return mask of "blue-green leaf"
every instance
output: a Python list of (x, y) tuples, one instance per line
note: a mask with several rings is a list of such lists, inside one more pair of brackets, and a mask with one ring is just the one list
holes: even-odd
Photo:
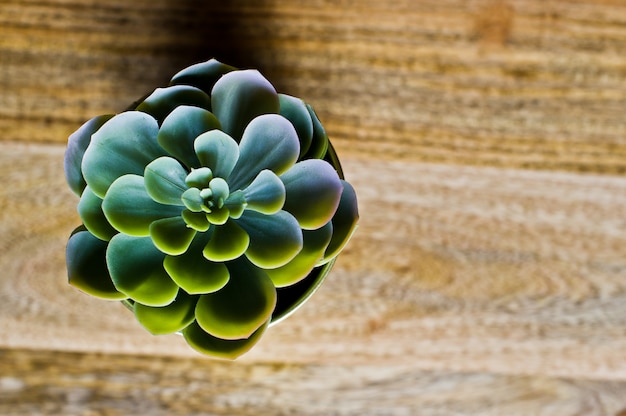
[(135, 301), (148, 306), (165, 306), (169, 304), (175, 299), (179, 289), (178, 285), (171, 279), (163, 267), (164, 254), (156, 248), (149, 237), (133, 237), (120, 233), (110, 240), (106, 253), (106, 262), (110, 272), (112, 281), (117, 289)]
[(303, 230), (303, 249), (288, 263), (280, 268), (266, 270), (266, 272), (276, 287), (283, 287), (292, 285), (305, 278), (313, 269), (322, 258), (333, 234), (333, 228), (331, 223), (327, 223), (326, 225), (315, 230)]
[(110, 225), (102, 210), (102, 204), (103, 200), (94, 194), (87, 185), (84, 190), (78, 205), (78, 212), (85, 226), (93, 235), (102, 240), (109, 241), (118, 231)]
[(255, 117), (263, 114), (278, 113), (280, 105), (277, 93), (273, 86), (257, 70), (241, 70), (227, 73), (216, 82), (212, 90), (211, 97), (212, 110), (221, 123), (223, 131), (239, 142), (246, 127)]
[(214, 85), (221, 76), (229, 72), (236, 70), (236, 68), (222, 63), (214, 59), (207, 60), (208, 61), (192, 65), (178, 72), (171, 80), (170, 85), (190, 85), (201, 89), (206, 93), (210, 95)]
[(292, 124), (282, 116), (274, 114), (258, 116), (247, 126), (240, 143), (240, 154), (239, 159), (232, 172), (229, 182), (232, 190), (243, 189), (263, 170), (268, 169), (279, 175), (292, 167), (297, 160), (299, 154), (300, 146), (297, 134)]
[(191, 243), (196, 233), (196, 230), (189, 228), (181, 216), (154, 220), (149, 227), (150, 236), (155, 246), (161, 251), (170, 255), (179, 255), (185, 252)]
[(359, 218), (358, 205), (356, 193), (352, 185), (347, 182), (342, 180), (343, 190), (338, 208), (332, 220), (334, 230), (332, 239), (328, 246), (324, 255), (324, 259), (317, 265), (326, 263), (336, 257), (351, 238), (357, 227)]
[(118, 230), (131, 236), (148, 236), (150, 224), (156, 220), (178, 216), (184, 210), (182, 206), (165, 205), (155, 202), (148, 194), (144, 185), (144, 178), (137, 175), (124, 175), (115, 181), (111, 186), (104, 199), (102, 206), (104, 214), (111, 225)]
[(148, 194), (154, 201), (162, 204), (182, 206), (181, 196), (187, 188), (185, 180), (187, 175), (187, 171), (177, 160), (170, 157), (160, 157), (147, 165), (144, 171), (144, 177), (145, 187)]
[(88, 231), (81, 227), (72, 234), (67, 244), (66, 251), (66, 264), (70, 286), (71, 285), (88, 294), (100, 298), (110, 300), (122, 300), (128, 297), (116, 289), (111, 279), (105, 260), (105, 255), (107, 248), (107, 242), (99, 239), (94, 236)]
[(155, 307), (143, 305), (139, 303), (134, 303), (134, 312), (137, 319), (148, 331), (155, 335), (169, 334), (182, 330), (193, 322), (195, 318), (194, 314), (197, 297), (191, 296), (182, 291), (179, 292), (174, 301), (168, 305), (161, 307)]
[(195, 310), (196, 320), (200, 327), (208, 333), (219, 338), (231, 340), (244, 339), (249, 337), (266, 322), (269, 320), (275, 307), (277, 298), (276, 291), (271, 281), (263, 271), (242, 258), (228, 264), (230, 279), (224, 287), (216, 292), (200, 296)]
[(209, 229), (210, 225), (205, 213), (201, 211), (196, 212), (186, 209), (182, 211), (181, 216), (187, 225), (191, 228), (195, 230), (200, 232), (204, 232)]
[(221, 126), (216, 117), (210, 112), (202, 108), (191, 106), (181, 105), (172, 111), (164, 120), (157, 136), (157, 141), (165, 150), (185, 164), (189, 168), (195, 168), (201, 166), (194, 150), (194, 142), (201, 134), (214, 129), (219, 129)]
[(220, 262), (228, 261), (238, 258), (245, 252), (249, 245), (250, 239), (247, 233), (231, 219), (224, 224), (215, 226), (213, 233), (210, 240), (206, 245), (203, 251), (204, 257), (211, 261)]
[(184, 254), (177, 256), (166, 256), (164, 263), (164, 267), (170, 276), (182, 289), (191, 294), (202, 294), (214, 292), (221, 289), (228, 282), (230, 275), (225, 263), (218, 263), (207, 260), (202, 253), (204, 247), (209, 237), (205, 235), (197, 235), (188, 250)]
[(298, 98), (283, 94), (279, 94), (280, 108), (279, 114), (288, 119), (294, 126), (297, 132), (298, 137), (300, 141), (300, 156), (304, 155), (311, 145), (313, 134), (313, 123), (308, 110), (304, 102)]
[(64, 157), (64, 169), (66, 180), (70, 188), (76, 195), (80, 196), (87, 185), (84, 179), (82, 172), (81, 165), (84, 154), (91, 141), (91, 136), (107, 121), (114, 116), (112, 115), (103, 115), (93, 118), (85, 123), (68, 138), (68, 142)]
[(103, 199), (109, 187), (117, 178), (126, 174), (133, 174), (142, 175), (146, 166), (153, 160), (166, 154), (156, 141), (158, 126), (155, 120), (148, 115), (140, 112), (133, 111), (118, 114), (102, 125), (98, 131), (93, 134), (91, 143), (85, 152), (82, 162), (82, 171), (86, 182), (97, 196)]
[(341, 181), (337, 173), (329, 163), (318, 159), (311, 159), (300, 162), (280, 177), (286, 188), (286, 201), (283, 209), (294, 215), (303, 229), (316, 229), (330, 221), (339, 204), (343, 188)]
[(284, 204), (286, 194), (284, 185), (275, 173), (269, 170), (262, 170), (253, 181), (243, 192), (244, 197), (247, 204), (247, 209), (251, 209), (266, 214), (273, 214), (281, 210)]
[(235, 340), (227, 340), (218, 338), (211, 335), (204, 331), (195, 321), (183, 330), (183, 335), (188, 344), (197, 351), (215, 358), (233, 360), (239, 357), (250, 350), (261, 338), (270, 323), (268, 321), (258, 329), (249, 337), (245, 339)]
[(312, 107), (306, 103), (306, 105), (313, 123), (313, 134), (311, 144), (307, 152), (304, 154), (303, 159), (323, 159), (327, 152), (329, 147), (329, 141), (328, 136), (325, 130)]
[(284, 211), (280, 211), (272, 215), (266, 215), (247, 209), (238, 220), (232, 220), (242, 227), (249, 236), (250, 240), (249, 246), (245, 253), (246, 257), (254, 264), (259, 267), (268, 269), (283, 266), (295, 257), (302, 248), (303, 244), (302, 231), (296, 219), (290, 214)]
[(183, 85), (178, 85), (164, 88), (158, 88), (141, 103), (137, 106), (136, 110), (149, 114), (155, 118), (159, 124), (163, 123), (167, 116), (176, 108), (180, 106), (193, 106), (209, 110), (211, 107), (210, 98), (206, 93), (199, 89), (194, 87)]
[(213, 130), (199, 136), (196, 140), (194, 144), (196, 154), (202, 165), (211, 169), (215, 177), (228, 178), (239, 157), (239, 147), (236, 141), (222, 131), (217, 130)]

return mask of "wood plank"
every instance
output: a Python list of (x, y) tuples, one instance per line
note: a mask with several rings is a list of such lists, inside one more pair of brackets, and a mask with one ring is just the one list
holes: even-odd
[(621, 416), (626, 409), (626, 382), (589, 381), (542, 377), (512, 376), (475, 373), (423, 372), (397, 367), (381, 368), (375, 365), (339, 366), (331, 363), (319, 365), (289, 365), (277, 363), (226, 363), (195, 359), (38, 351), (10, 351), (0, 349), (0, 413), (8, 415), (81, 415), (85, 414), (128, 415), (148, 414), (156, 416), (176, 414), (229, 415), (258, 415), (261, 408), (263, 414), (280, 415), (460, 415), (603, 415)]
[[(622, 254), (626, 241), (626, 179), (618, 176), (529, 171), (373, 160), (346, 155), (343, 165), (359, 196), (362, 218), (358, 232), (321, 289), (305, 306), (283, 323), (272, 328), (258, 346), (241, 361), (316, 364), (398, 366), (411, 371), (451, 371), (626, 381), (626, 260)], [(8, 185), (0, 193), (0, 265), (5, 277), (0, 282), (0, 347), (142, 354), (195, 356), (179, 336), (153, 337), (147, 334), (121, 305), (87, 297), (66, 284), (63, 249), (69, 233), (79, 221), (74, 209), (78, 199), (67, 190), (62, 176), (62, 145), (0, 144), (0, 182)]]
[(241, 0), (226, 3), (153, 0), (95, 2), (91, 0), (3, 0), (0, 5), (0, 122), (1, 140), (61, 142), (83, 121), (97, 114), (120, 111), (139, 97), (166, 82), (180, 67), (215, 56), (238, 66), (260, 68), (281, 92), (302, 97), (314, 105), (342, 153), (429, 162), (616, 173), (626, 173), (626, 87), (623, 82), (626, 71), (626, 4), (618, 0), (557, 1), (553, 0), (468, 1), (456, 0), (397, 0), (389, 4), (370, 0), (319, 1)]

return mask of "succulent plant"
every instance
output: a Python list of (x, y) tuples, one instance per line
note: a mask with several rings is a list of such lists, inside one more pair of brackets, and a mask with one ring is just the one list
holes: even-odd
[(328, 271), (357, 226), (358, 212), (355, 190), (343, 178), (339, 161), (312, 107), (297, 98), (281, 94), (256, 70), (238, 70), (213, 59), (184, 69), (173, 77), (168, 87), (158, 89), (123, 113), (93, 117), (69, 137), (65, 158), (66, 179), (73, 192), (80, 197), (78, 211), (83, 223), (69, 237), (66, 255), (69, 284), (95, 297), (124, 302), (143, 326), (153, 334), (181, 333), (194, 349), (215, 357), (234, 359), (247, 351), (258, 341), (266, 328), (307, 298)]

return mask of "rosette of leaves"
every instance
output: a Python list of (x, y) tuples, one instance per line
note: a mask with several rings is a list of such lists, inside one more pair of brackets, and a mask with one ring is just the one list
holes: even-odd
[(69, 137), (64, 168), (69, 187), (79, 196), (78, 211), (83, 222), (68, 239), (66, 258), (70, 284), (95, 297), (122, 301), (133, 310), (138, 321), (153, 334), (181, 333), (192, 347), (211, 356), (232, 359), (251, 349), (275, 317), (282, 295), (323, 268), (327, 271), (356, 228), (358, 215), (356, 195), (351, 185), (342, 179), (341, 168), (327, 136), (312, 108), (297, 98), (277, 93), (269, 81), (256, 70), (240, 70), (213, 60), (188, 67), (174, 76), (168, 87), (158, 89), (125, 112), (92, 118)]

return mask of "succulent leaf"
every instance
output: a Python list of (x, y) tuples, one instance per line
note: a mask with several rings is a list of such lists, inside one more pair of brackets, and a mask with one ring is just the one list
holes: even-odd
[(247, 188), (242, 192), (247, 205), (246, 208), (251, 209), (266, 214), (273, 214), (281, 210), (285, 201), (285, 188), (283, 183), (276, 174), (269, 170), (262, 170)]
[(158, 133), (157, 138), (158, 143), (170, 154), (185, 164), (187, 168), (196, 168), (201, 166), (200, 162), (194, 150), (194, 142), (199, 135), (208, 131), (221, 128), (220, 124), (216, 117), (210, 112), (205, 109), (192, 106), (183, 105), (176, 108), (166, 117), (161, 126)]
[(311, 117), (313, 125), (313, 135), (310, 147), (301, 159), (322, 159), (327, 153), (329, 146), (329, 140), (326, 132), (315, 112), (311, 106), (307, 104), (307, 108)]
[(299, 154), (300, 146), (297, 134), (292, 124), (282, 116), (275, 114), (266, 114), (258, 117), (251, 121), (244, 131), (240, 144), (240, 156), (229, 179), (230, 186), (234, 189), (243, 189), (263, 170), (268, 169), (279, 175), (295, 164)]
[(194, 145), (197, 156), (203, 166), (208, 167), (212, 170), (215, 177), (228, 178), (239, 158), (239, 147), (236, 141), (225, 133), (218, 130), (212, 130), (197, 137)]
[(116, 180), (110, 187), (103, 201), (102, 208), (105, 215), (110, 224), (119, 231), (132, 236), (148, 236), (150, 232), (149, 227), (152, 222), (164, 218), (168, 218), (180, 215), (183, 206), (166, 205), (155, 202), (146, 191), (143, 177), (136, 175), (124, 175)]
[(209, 110), (211, 107), (211, 100), (207, 94), (201, 90), (191, 86), (179, 85), (162, 88), (158, 88), (142, 102), (137, 106), (136, 110), (142, 112), (149, 114), (157, 120), (159, 125), (163, 123), (167, 116), (179, 106), (193, 106)]
[(170, 85), (190, 85), (202, 89), (205, 93), (210, 95), (214, 85), (221, 76), (236, 69), (229, 65), (224, 64), (214, 59), (207, 60), (208, 61), (192, 65), (178, 72), (170, 81)]
[(150, 225), (149, 230), (150, 236), (154, 244), (160, 251), (173, 256), (182, 254), (187, 250), (193, 239), (196, 233), (195, 229), (188, 227), (186, 223), (180, 215), (175, 217), (167, 218), (153, 221)]
[(243, 70), (230, 72), (222, 76), (215, 84), (211, 93), (211, 104), (213, 112), (221, 123), (223, 131), (239, 142), (246, 127), (255, 117), (263, 114), (278, 113), (280, 105), (277, 92), (271, 84), (257, 70)]
[(174, 300), (178, 292), (179, 288), (169, 276), (163, 267), (164, 254), (156, 248), (149, 237), (134, 237), (121, 233), (111, 239), (106, 252), (106, 262), (113, 282), (118, 291), (122, 292), (135, 301), (148, 306), (166, 306)]
[(157, 159), (148, 164), (144, 171), (144, 177), (145, 187), (148, 194), (155, 202), (168, 205), (182, 205), (181, 198), (187, 187), (185, 180), (187, 176), (187, 171), (177, 160), (170, 157), (165, 156)]
[(315, 230), (303, 230), (303, 248), (290, 262), (283, 266), (275, 269), (268, 269), (266, 272), (276, 287), (284, 287), (292, 285), (305, 278), (313, 269), (322, 258), (333, 234), (333, 228), (330, 222), (325, 225)]
[(203, 254), (206, 259), (216, 262), (223, 262), (235, 259), (241, 256), (248, 248), (250, 242), (250, 238), (246, 232), (233, 220), (228, 220), (225, 224), (215, 226), (212, 237), (203, 249)]
[(225, 264), (209, 261), (202, 254), (203, 249), (206, 244), (207, 238), (204, 236), (198, 236), (192, 243), (188, 250), (184, 254), (177, 256), (166, 256), (163, 264), (165, 269), (172, 279), (185, 291), (190, 294), (200, 294), (211, 293), (220, 290), (229, 280), (230, 274)]
[(146, 166), (153, 160), (166, 154), (156, 140), (158, 129), (157, 121), (148, 115), (140, 112), (132, 111), (116, 115), (103, 124), (101, 128), (92, 135), (92, 140), (83, 157), (81, 167), (86, 182), (97, 196), (103, 199), (109, 187), (118, 177), (127, 174), (133, 174), (142, 175)]
[(81, 196), (84, 189), (87, 185), (83, 176), (81, 165), (84, 154), (91, 141), (91, 136), (107, 121), (114, 116), (110, 114), (95, 117), (86, 122), (82, 126), (69, 136), (67, 146), (64, 157), (64, 169), (66, 180), (70, 188), (77, 196)]
[(76, 231), (72, 234), (67, 244), (66, 251), (66, 263), (69, 281), (71, 285), (88, 294), (96, 297), (108, 300), (122, 300), (127, 298), (127, 295), (118, 291), (112, 281), (105, 260), (105, 255), (107, 248), (107, 242), (97, 238), (88, 231), (83, 228)]
[(208, 220), (206, 214), (203, 212), (194, 212), (186, 209), (182, 211), (181, 216), (187, 225), (188, 226), (193, 229), (200, 232), (206, 232), (209, 228), (211, 224)]
[(245, 339), (233, 340), (220, 339), (209, 334), (205, 331), (195, 322), (183, 330), (183, 335), (187, 343), (198, 352), (217, 358), (223, 359), (234, 360), (250, 350), (260, 339), (269, 325), (269, 319), (265, 324), (260, 327), (249, 337)]
[(302, 231), (296, 219), (290, 214), (284, 211), (280, 211), (272, 215), (266, 215), (247, 209), (238, 220), (234, 220), (249, 236), (250, 241), (249, 246), (245, 252), (246, 257), (256, 266), (267, 269), (283, 266), (295, 257), (302, 248), (303, 244)]
[(295, 128), (300, 142), (300, 156), (303, 156), (307, 152), (311, 145), (313, 137), (313, 122), (306, 105), (301, 99), (283, 94), (279, 94), (280, 109), (279, 114), (289, 120)]
[(105, 241), (109, 241), (118, 231), (110, 225), (106, 218), (102, 209), (102, 204), (103, 200), (94, 194), (88, 186), (84, 188), (80, 201), (78, 204), (78, 212), (86, 228), (96, 237)]
[(169, 334), (182, 330), (193, 322), (195, 318), (194, 313), (197, 297), (191, 296), (180, 290), (174, 301), (168, 305), (160, 307), (147, 306), (136, 302), (133, 308), (137, 320), (150, 332), (155, 335)]
[(330, 221), (339, 204), (343, 188), (342, 183), (335, 169), (327, 162), (317, 159), (310, 159), (298, 163), (292, 168), (280, 177), (286, 188), (286, 198), (284, 209), (294, 215), (303, 229), (316, 229)]
[(228, 264), (230, 279), (226, 285), (217, 292), (201, 295), (196, 306), (195, 314), (197, 323), (208, 333), (219, 338), (230, 340), (244, 339), (249, 337), (269, 319), (276, 303), (276, 291), (271, 281), (263, 271), (242, 258)]
[(326, 263), (338, 255), (345, 246), (352, 236), (356, 229), (359, 218), (358, 206), (356, 192), (349, 182), (342, 180), (343, 190), (338, 208), (332, 220), (334, 229), (332, 238), (328, 246), (324, 255), (324, 259), (318, 265)]

